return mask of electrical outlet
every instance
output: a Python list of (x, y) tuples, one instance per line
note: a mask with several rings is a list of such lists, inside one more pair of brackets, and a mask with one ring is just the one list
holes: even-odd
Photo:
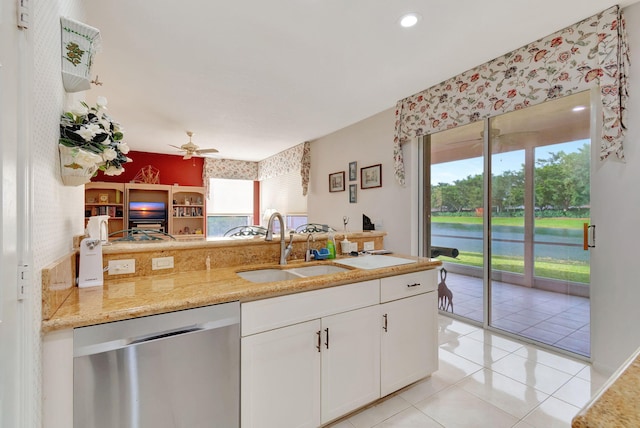
[(125, 259), (121, 260), (110, 260), (108, 264), (108, 275), (130, 274), (135, 273), (135, 259)]
[(170, 257), (152, 258), (152, 270), (169, 269), (173, 268), (174, 266), (174, 260), (173, 256), (168, 256)]
[(374, 250), (374, 241), (367, 241), (369, 242), (364, 242), (364, 245), (363, 250), (365, 251), (369, 251)]

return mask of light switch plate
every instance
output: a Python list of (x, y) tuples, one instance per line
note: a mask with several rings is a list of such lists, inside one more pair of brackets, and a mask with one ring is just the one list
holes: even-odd
[(174, 260), (173, 256), (168, 256), (170, 257), (152, 258), (152, 270), (169, 269), (173, 268), (174, 266)]
[(121, 260), (110, 260), (108, 264), (108, 274), (111, 275), (126, 274), (130, 274), (135, 273), (135, 259), (123, 259)]

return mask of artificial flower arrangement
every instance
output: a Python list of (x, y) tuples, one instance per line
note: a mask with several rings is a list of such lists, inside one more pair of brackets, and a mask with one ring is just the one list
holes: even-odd
[[(83, 181), (88, 182), (92, 176), (96, 175), (98, 170), (103, 171), (105, 175), (115, 176), (124, 173), (123, 164), (132, 160), (126, 156), (130, 149), (127, 144), (123, 142), (123, 130), (118, 122), (116, 122), (106, 114), (107, 99), (98, 96), (95, 107), (90, 107), (84, 102), (78, 102), (61, 116), (59, 145), (61, 156), (61, 165), (63, 169), (77, 170), (89, 177)], [(72, 184), (84, 184), (76, 182)]]

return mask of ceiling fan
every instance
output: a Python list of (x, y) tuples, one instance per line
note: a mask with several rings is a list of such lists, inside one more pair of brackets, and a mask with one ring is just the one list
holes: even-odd
[(189, 142), (184, 144), (181, 146), (169, 145), (181, 151), (185, 152), (183, 159), (186, 160), (190, 159), (194, 156), (206, 156), (211, 154), (218, 153), (218, 150), (213, 148), (205, 149), (200, 149), (198, 145), (194, 144), (191, 139), (194, 133), (191, 131), (186, 132), (189, 137)]

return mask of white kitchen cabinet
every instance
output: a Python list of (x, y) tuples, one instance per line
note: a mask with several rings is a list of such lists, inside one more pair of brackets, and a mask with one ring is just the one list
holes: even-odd
[(381, 279), (381, 299), (380, 312), (382, 321), (381, 348), (381, 396), (385, 396), (433, 373), (438, 367), (437, 306), (437, 295), (436, 291), (437, 273), (436, 269), (406, 274)]
[[(435, 270), (430, 270), (244, 303), (242, 307), (241, 418), (243, 427), (259, 428), (316, 427), (328, 423), (430, 374), (437, 369), (437, 315)], [(383, 330), (385, 318), (387, 331)]]
[(322, 361), (322, 423), (326, 423), (380, 398), (380, 326), (378, 305), (327, 317), (322, 319), (323, 338)]
[(375, 305), (241, 338), (241, 410), (243, 427), (317, 427), (379, 398), (380, 390), (380, 327), (378, 306)]
[(383, 322), (383, 326), (381, 338), (381, 396), (385, 396), (431, 374), (438, 368), (437, 310), (437, 296), (435, 291), (397, 300), (380, 305)]
[(263, 428), (274, 427), (318, 427), (320, 423), (320, 373), (321, 365), (320, 340), (321, 324), (318, 319), (241, 338), (241, 422), (243, 427)]
[(364, 282), (249, 302), (242, 305), (241, 374), (241, 422), (243, 427), (273, 428), (318, 426), (379, 398), (379, 279)]

